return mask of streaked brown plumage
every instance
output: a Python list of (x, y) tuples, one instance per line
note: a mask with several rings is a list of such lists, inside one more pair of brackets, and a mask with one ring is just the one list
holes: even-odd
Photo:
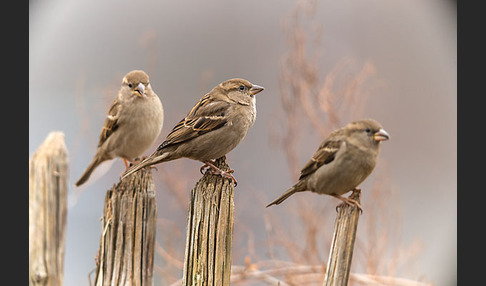
[(162, 103), (157, 95), (152, 89), (148, 76), (144, 71), (138, 70), (133, 70), (123, 78), (121, 87), (116, 98), (112, 103), (110, 107), (99, 137), (97, 151), (93, 159), (80, 178), (74, 185), (79, 186), (86, 182), (96, 167), (103, 162), (118, 157), (122, 158), (128, 169), (128, 162), (134, 163), (140, 155), (141, 155), (152, 145), (162, 129), (164, 115)]
[(309, 191), (333, 196), (341, 200), (347, 204), (356, 205), (361, 209), (360, 205), (355, 201), (341, 196), (354, 189), (369, 176), (375, 167), (380, 148), (380, 142), (389, 139), (389, 134), (385, 131), (380, 123), (372, 119), (365, 119), (352, 122), (341, 128), (332, 132), (323, 142), (307, 164), (303, 167), (298, 182), (274, 201), (270, 203), (267, 207), (279, 204), (296, 192)]
[(126, 177), (144, 167), (185, 157), (203, 162), (205, 166), (209, 166), (213, 172), (232, 179), (237, 182), (231, 174), (232, 170), (226, 173), (214, 166), (212, 160), (227, 154), (241, 142), (249, 129), (254, 123), (256, 116), (256, 102), (255, 95), (265, 89), (244, 79), (234, 78), (221, 83), (200, 99), (198, 103), (193, 107), (186, 117), (177, 124), (167, 136), (166, 140), (160, 144), (155, 152), (138, 164), (126, 171), (122, 178)]

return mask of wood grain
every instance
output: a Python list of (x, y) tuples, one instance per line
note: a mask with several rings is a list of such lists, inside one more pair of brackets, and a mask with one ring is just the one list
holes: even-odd
[[(344, 286), (348, 284), (350, 270), (359, 217), (360, 215), (360, 210), (355, 206), (351, 206), (344, 204), (339, 207), (339, 209), (335, 223), (334, 232), (327, 267), (323, 286)], [(360, 191), (353, 191), (349, 198), (354, 200), (360, 203)]]
[[(182, 285), (229, 285), (231, 270), (231, 254), (234, 218), (234, 188), (232, 180), (206, 172), (191, 191), (191, 198), (188, 213), (185, 257), (184, 262), (183, 281)], [(230, 169), (226, 161), (225, 155), (215, 161), (215, 166), (225, 171)]]
[(95, 281), (95, 285), (139, 285), (144, 286), (153, 285), (153, 271), (156, 229), (157, 212), (155, 187), (150, 167), (147, 167), (125, 178), (106, 193), (102, 221), (102, 228)]
[(63, 278), (67, 206), (68, 176), (68, 155), (64, 140), (64, 134), (60, 132), (51, 132), (29, 160), (29, 285), (43, 285), (50, 286), (63, 284)]

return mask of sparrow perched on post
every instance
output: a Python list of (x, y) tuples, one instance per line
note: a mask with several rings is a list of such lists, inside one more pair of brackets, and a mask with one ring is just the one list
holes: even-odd
[(225, 172), (216, 167), (213, 160), (225, 155), (235, 148), (243, 139), (254, 122), (256, 117), (256, 102), (255, 95), (265, 89), (244, 79), (234, 78), (222, 82), (205, 95), (199, 101), (191, 110), (172, 130), (165, 139), (151, 155), (123, 173), (122, 179), (144, 167), (185, 157), (203, 162), (202, 169), (209, 166), (212, 173), (231, 178), (236, 185), (236, 180), (232, 174), (233, 170)]
[(162, 128), (164, 115), (163, 106), (157, 94), (153, 91), (149, 81), (149, 77), (143, 70), (134, 70), (125, 75), (122, 81), (122, 85), (115, 100), (111, 104), (100, 135), (96, 154), (91, 162), (75, 185), (79, 186), (86, 182), (96, 167), (104, 161), (118, 157), (122, 158), (127, 169), (130, 166), (128, 162), (135, 163), (139, 156), (152, 145), (160, 133)]
[(380, 148), (380, 142), (390, 139), (390, 135), (385, 131), (380, 123), (372, 119), (365, 119), (352, 122), (341, 128), (332, 132), (319, 147), (311, 159), (304, 167), (297, 183), (275, 200), (266, 206), (276, 205), (281, 203), (290, 196), (297, 192), (307, 191), (334, 196), (349, 205), (355, 205), (361, 210), (359, 203), (354, 200), (340, 196), (354, 189), (369, 176), (375, 167)]

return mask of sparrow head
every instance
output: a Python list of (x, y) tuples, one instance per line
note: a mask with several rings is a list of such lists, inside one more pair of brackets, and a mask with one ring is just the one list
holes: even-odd
[(258, 85), (252, 83), (244, 79), (237, 78), (233, 78), (225, 81), (219, 84), (217, 88), (221, 90), (222, 93), (227, 95), (230, 99), (241, 104), (248, 105), (252, 102), (255, 102), (255, 95), (264, 90), (264, 88)]
[(353, 137), (363, 142), (368, 142), (374, 145), (379, 145), (380, 141), (385, 141), (390, 139), (390, 135), (385, 131), (380, 123), (373, 119), (362, 119), (364, 120), (355, 121), (348, 124), (345, 128), (349, 133), (349, 135), (352, 139)]
[(131, 90), (131, 94), (138, 95), (136, 96), (142, 97), (146, 95), (146, 90), (150, 89), (149, 77), (144, 71), (140, 70), (134, 70), (130, 72), (123, 78), (122, 82), (122, 86)]

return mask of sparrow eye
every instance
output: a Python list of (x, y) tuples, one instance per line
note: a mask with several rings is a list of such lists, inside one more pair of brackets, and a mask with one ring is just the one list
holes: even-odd
[(241, 87), (240, 85), (238, 89), (241, 91), (244, 91), (245, 89), (245, 88), (242, 84)]
[(365, 132), (366, 131), (368, 133), (372, 132), (371, 131), (371, 129), (370, 128), (366, 128)]
[(130, 83), (128, 83), (128, 87), (132, 88), (134, 86)]

